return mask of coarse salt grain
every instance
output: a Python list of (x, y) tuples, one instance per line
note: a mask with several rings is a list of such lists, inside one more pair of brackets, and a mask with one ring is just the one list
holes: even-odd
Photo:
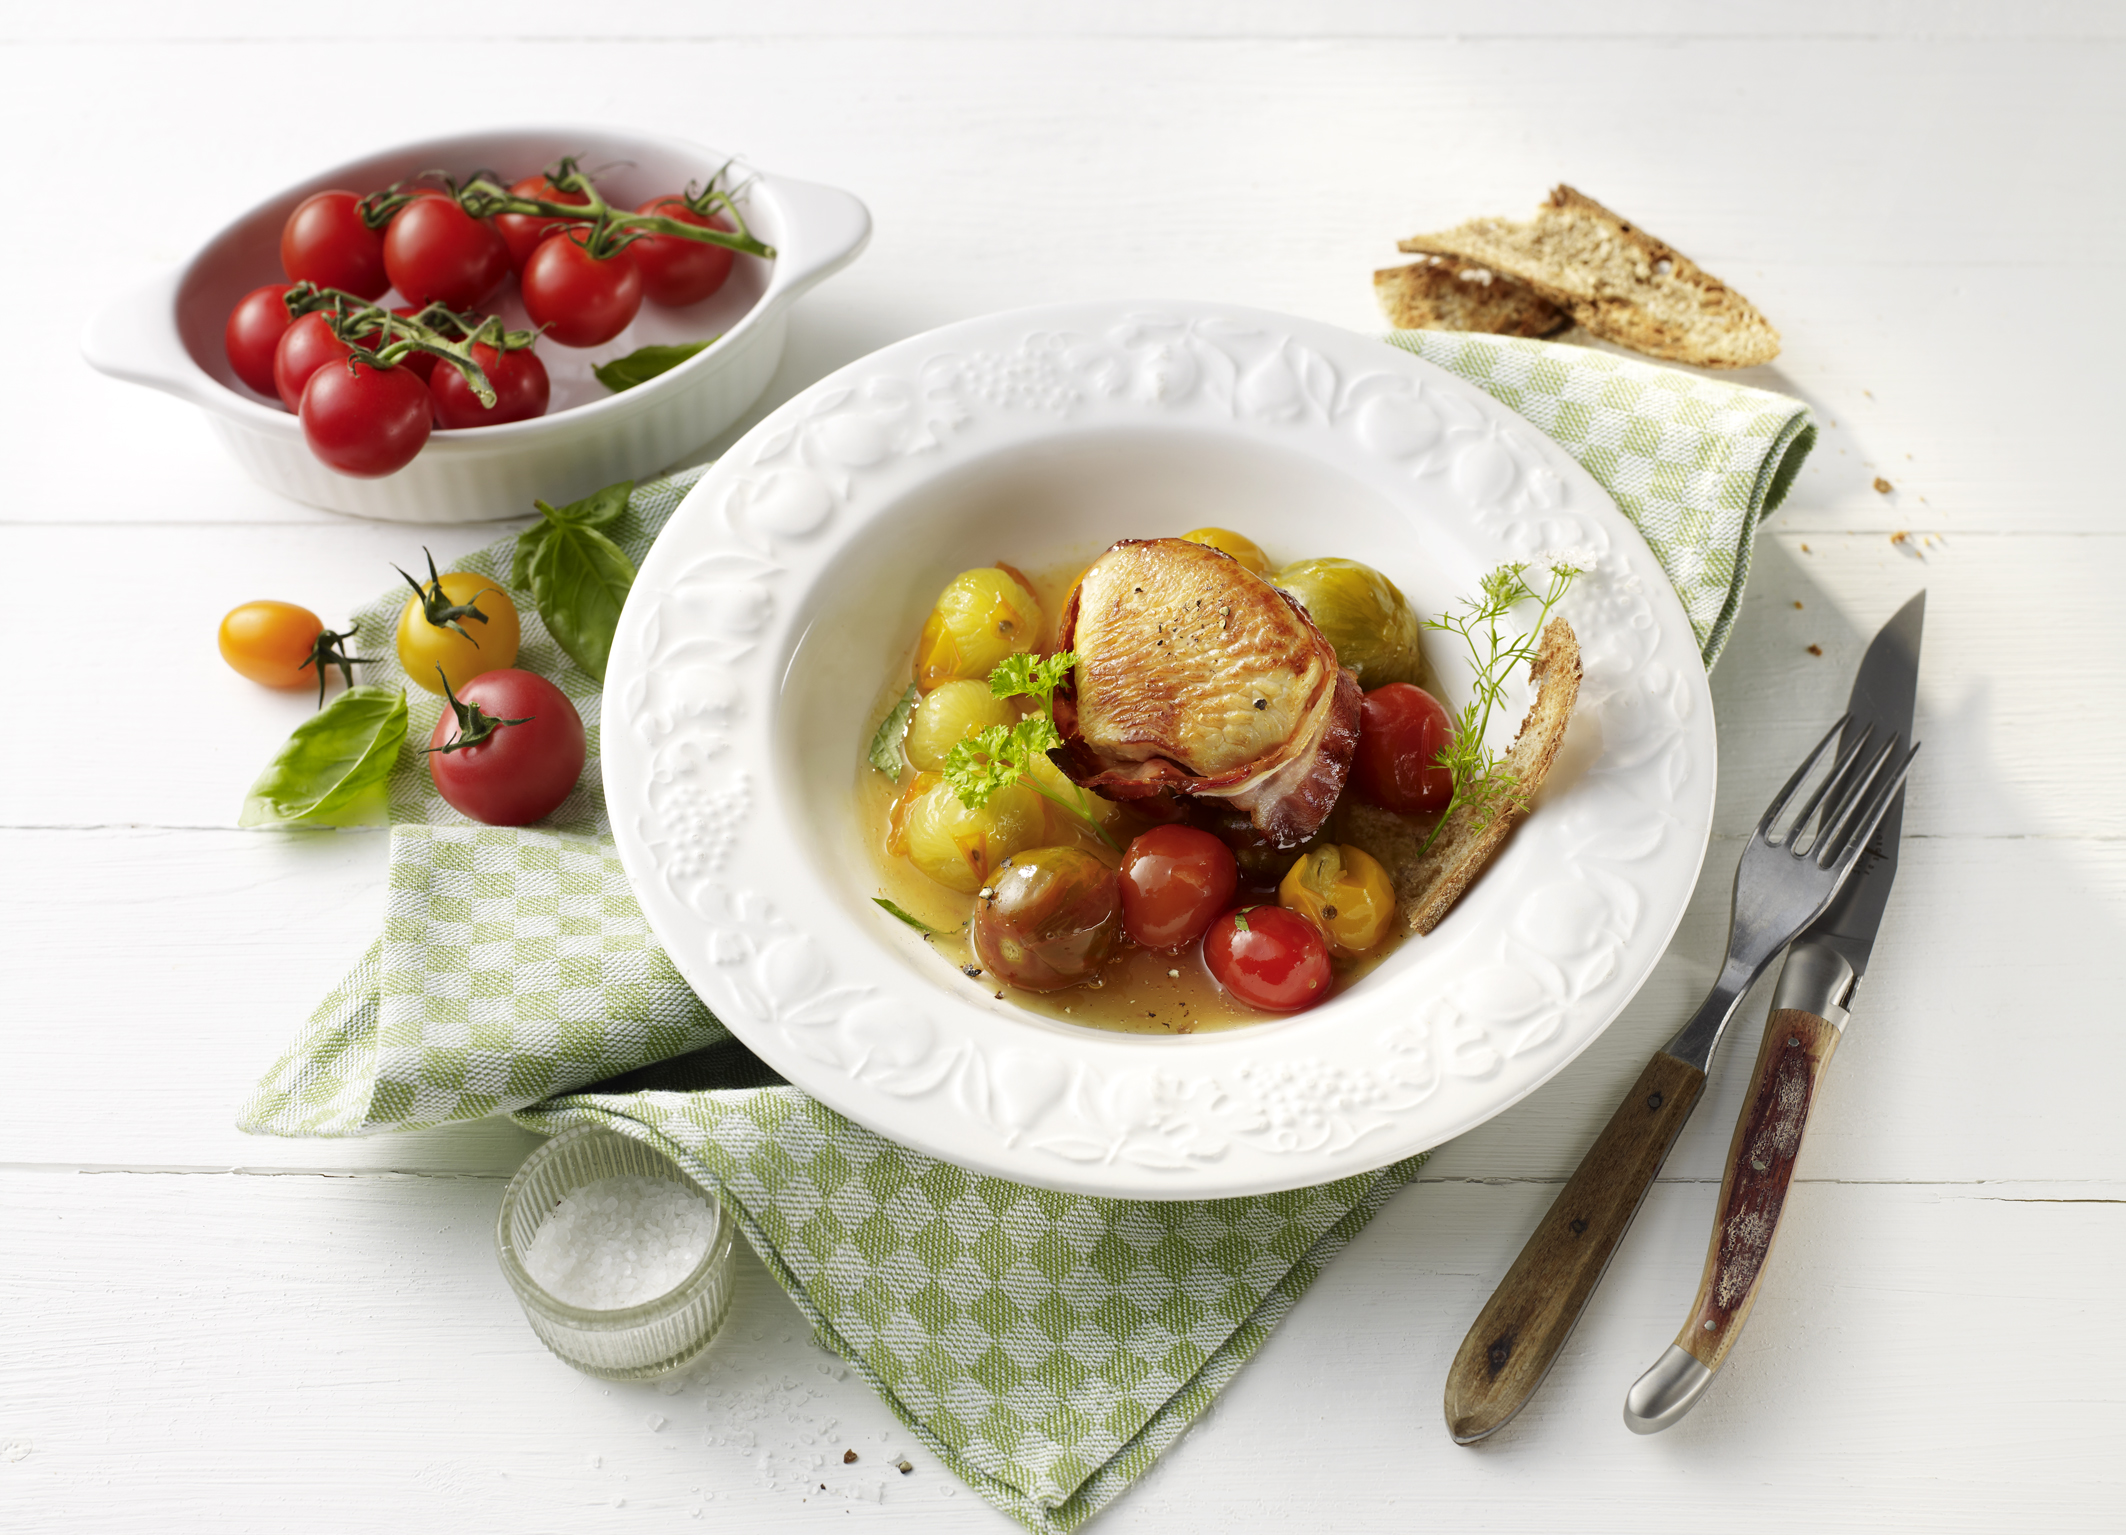
[(590, 1310), (614, 1310), (642, 1304), (674, 1289), (699, 1266), (717, 1229), (717, 1213), (702, 1197), (685, 1186), (663, 1179), (622, 1175), (592, 1183), (565, 1196), (538, 1229), (522, 1256), (526, 1271), (547, 1292), (564, 1303)]

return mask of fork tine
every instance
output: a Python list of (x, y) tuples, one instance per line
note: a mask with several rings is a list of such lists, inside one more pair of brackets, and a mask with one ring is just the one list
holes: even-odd
[[(1847, 821), (1841, 823), (1840, 832), (1844, 832), (1848, 823), (1858, 821), (1850, 835), (1842, 838), (1833, 857), (1839, 866), (1850, 864), (1870, 839), (1903, 785), (1912, 762), (1920, 747), (1916, 742), (1879, 786), (1873, 782), (1900, 743), (1900, 736), (1893, 734), (1868, 776), (1871, 789), (1864, 805), (1857, 804)], [(1819, 868), (1832, 866), (1823, 856), (1818, 857)]]
[(1851, 838), (1847, 835), (1853, 822), (1866, 813), (1877, 781), (1894, 758), (1901, 743), (1901, 737), (1894, 732), (1872, 756), (1855, 778), (1849, 793), (1842, 794), (1835, 813), (1826, 812), (1817, 844), (1811, 850), (1812, 855), (1821, 855), (1818, 859), (1819, 867), (1827, 867), (1841, 857)]
[(1830, 771), (1793, 820), (1788, 839), (1790, 849), (1828, 795), (1831, 799), (1824, 809), (1816, 841), (1808, 851), (1812, 853), (1822, 845), (1829, 826), (1845, 807), (1858, 780), (1853, 771), (1872, 736), (1874, 727), (1869, 723), (1850, 747), (1841, 744)]
[(1779, 845), (1770, 837), (1770, 830), (1780, 816), (1793, 793), (1820, 761), (1823, 755), (1851, 719), (1851, 714), (1840, 717), (1797, 769), (1768, 806), (1756, 829), (1756, 835), (1763, 838), (1769, 845)]

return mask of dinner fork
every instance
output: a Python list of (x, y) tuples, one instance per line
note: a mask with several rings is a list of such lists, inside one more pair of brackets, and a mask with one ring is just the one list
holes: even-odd
[[(1745, 995), (1778, 953), (1829, 907), (1903, 783), (1918, 746), (1903, 752), (1896, 732), (1870, 751), (1872, 727), (1834, 752), (1851, 714), (1835, 723), (1771, 802), (1742, 853), (1734, 881), (1728, 951), (1715, 985), (1689, 1021), (1649, 1062), (1473, 1324), (1448, 1373), (1443, 1406), (1455, 1442), (1472, 1444), (1498, 1430), (1526, 1404), (1560, 1353), (1703, 1089), (1718, 1039)], [(1785, 813), (1830, 754), (1830, 766), (1790, 819)]]

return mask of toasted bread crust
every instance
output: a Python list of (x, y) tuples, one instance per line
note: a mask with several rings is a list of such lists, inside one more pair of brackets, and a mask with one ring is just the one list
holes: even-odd
[(1666, 243), (1570, 187), (1559, 185), (1529, 224), (1497, 218), (1476, 219), (1441, 233), (1415, 236), (1398, 243), (1405, 252), (1452, 258), (1506, 274), (1566, 311), (1592, 334), (1647, 355), (1709, 368), (1749, 367), (1771, 361), (1780, 351), (1779, 333), (1749, 301)]
[(1375, 293), (1385, 315), (1396, 328), (1488, 333), (1539, 339), (1559, 334), (1573, 323), (1570, 314), (1521, 283), (1480, 266), (1429, 255), (1412, 264), (1375, 271)]
[(1514, 805), (1480, 827), (1470, 807), (1457, 808), (1426, 849), (1427, 823), (1346, 798), (1337, 811), (1332, 834), (1372, 855), (1386, 869), (1398, 895), (1398, 911), (1410, 933), (1424, 935), (1436, 928), (1526, 814), (1556, 755), (1576, 703), (1581, 677), (1580, 651), (1572, 628), (1562, 617), (1553, 617), (1542, 633), (1530, 670), (1538, 694), (1506, 756), (1506, 769), (1518, 782)]

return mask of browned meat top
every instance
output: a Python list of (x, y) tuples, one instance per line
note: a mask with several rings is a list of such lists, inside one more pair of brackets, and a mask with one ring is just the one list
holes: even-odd
[(1137, 762), (1165, 756), (1198, 778), (1217, 779), (1274, 756), (1298, 735), (1336, 680), (1336, 654), (1301, 611), (1272, 586), (1217, 550), (1176, 538), (1118, 543), (1085, 571), (1073, 595), (1077, 730), (1087, 745), (1107, 760)]

